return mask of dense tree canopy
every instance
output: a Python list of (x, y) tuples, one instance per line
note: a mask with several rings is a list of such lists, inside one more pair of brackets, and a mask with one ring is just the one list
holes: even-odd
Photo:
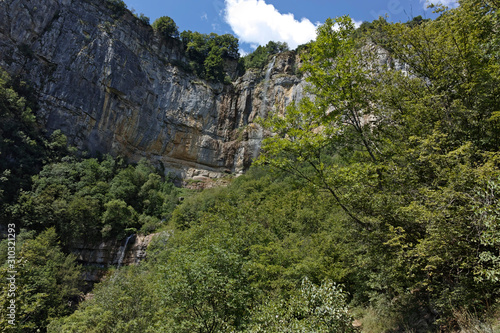
[(162, 219), (168, 219), (177, 202), (177, 191), (170, 181), (164, 181), (149, 163), (142, 161), (135, 166), (125, 166), (122, 161), (106, 156), (103, 160), (89, 159), (79, 161), (69, 157), (58, 163), (46, 165), (40, 173), (34, 177), (32, 190), (23, 192), (13, 210), (15, 219), (23, 226), (37, 231), (53, 225), (59, 234), (64, 237), (66, 245), (73, 240), (95, 240), (112, 237), (122, 238), (131, 233), (144, 227), (144, 231), (160, 223)]
[(381, 20), (370, 39), (360, 41), (350, 20), (344, 17), (327, 21), (318, 31), (318, 37), (310, 46), (304, 57), (304, 65), (315, 99), (302, 101), (282, 115), (276, 114), (264, 124), (276, 134), (265, 140), (261, 163), (267, 163), (305, 179), (311, 184), (330, 193), (343, 210), (359, 228), (369, 247), (362, 274), (371, 278), (366, 280), (367, 297), (376, 293), (390, 300), (420, 299), (442, 326), (456, 309), (464, 308), (470, 311), (484, 311), (498, 297), (500, 290), (493, 271), (498, 268), (494, 263), (497, 229), (492, 230), (491, 219), (498, 221), (494, 208), (486, 219), (480, 202), (488, 202), (499, 175), (499, 131), (496, 115), (500, 104), (498, 31), (499, 27), (498, 5), (490, 1), (469, 0), (460, 2), (460, 8), (442, 11), (440, 18), (433, 21), (418, 20), (418, 24), (387, 24)]
[(5, 221), (10, 219), (8, 204), (15, 202), (21, 190), (28, 190), (31, 185), (31, 176), (40, 171), (44, 163), (58, 160), (63, 156), (68, 153), (66, 137), (58, 130), (54, 131), (48, 138), (37, 123), (34, 111), (37, 107), (35, 97), (31, 89), (26, 82), (11, 78), (4, 70), (0, 68), (0, 220)]
[(223, 82), (226, 73), (224, 71), (224, 59), (228, 59), (239, 60), (239, 50), (238, 39), (231, 34), (218, 35), (214, 33), (208, 34), (202, 34), (197, 32), (187, 31), (183, 31), (180, 35), (181, 41), (183, 42), (187, 56), (191, 61), (190, 66), (197, 74), (209, 80)]
[(59, 332), (98, 331), (95, 327), (109, 327), (106, 333), (125, 329), (129, 332), (219, 332), (237, 331), (258, 332), (279, 332), (284, 319), (291, 330), (313, 328), (327, 332), (337, 332), (339, 327), (349, 329), (352, 320), (346, 309), (347, 293), (328, 279), (344, 282), (349, 271), (343, 260), (350, 255), (344, 250), (342, 222), (331, 217), (331, 200), (316, 191), (306, 191), (286, 180), (273, 180), (266, 170), (253, 170), (250, 174), (240, 177), (228, 188), (213, 189), (187, 199), (175, 210), (173, 220), (179, 227), (159, 234), (148, 249), (148, 261), (139, 266), (121, 270), (117, 276), (106, 281), (95, 290), (95, 298), (85, 304), (71, 316), (51, 323), (51, 331)]
[[(3, 330), (9, 327), (15, 328), (14, 332), (37, 332), (44, 331), (51, 318), (67, 315), (73, 312), (78, 302), (80, 293), (78, 287), (81, 282), (81, 269), (75, 264), (75, 255), (66, 255), (62, 251), (54, 228), (49, 228), (32, 240), (32, 235), (21, 234), (18, 238), (19, 242), (17, 248), (20, 249), (17, 254), (16, 275), (15, 286), (15, 298), (9, 297), (4, 288), (0, 298), (1, 311), (0, 324)], [(11, 298), (16, 300), (16, 321), (17, 325), (13, 327), (7, 323), (8, 318), (5, 312)], [(0, 266), (0, 276), (4, 282), (11, 276), (11, 270), (7, 264)], [(2, 254), (9, 243), (5, 239), (0, 245)]]

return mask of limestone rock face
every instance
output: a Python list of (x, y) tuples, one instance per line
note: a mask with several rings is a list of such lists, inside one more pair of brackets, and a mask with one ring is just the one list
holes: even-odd
[[(257, 116), (266, 116), (273, 107), (282, 110), (293, 101), (302, 98), (305, 82), (294, 74), (300, 64), (294, 52), (280, 54), (262, 71), (250, 70), (229, 85), (208, 82), (185, 70), (187, 63), (181, 43), (176, 40), (165, 40), (156, 35), (150, 26), (144, 24), (129, 12), (110, 8), (106, 0), (2, 0), (0, 4), (0, 65), (12, 75), (28, 81), (34, 88), (39, 100), (39, 116), (48, 131), (61, 129), (71, 143), (83, 151), (125, 156), (131, 163), (146, 157), (167, 171), (173, 171), (185, 178), (200, 176), (217, 177), (224, 173), (238, 173), (244, 171), (258, 154), (263, 132), (254, 122)], [(237, 78), (236, 62), (226, 61), (226, 69), (230, 77)]]
[(148, 235), (131, 235), (128, 239), (118, 240), (114, 239), (97, 243), (82, 242), (72, 244), (71, 251), (75, 255), (78, 262), (83, 264), (85, 274), (83, 279), (88, 282), (98, 282), (110, 266), (115, 266), (134, 265), (146, 258), (146, 251), (153, 238), (156, 234)]

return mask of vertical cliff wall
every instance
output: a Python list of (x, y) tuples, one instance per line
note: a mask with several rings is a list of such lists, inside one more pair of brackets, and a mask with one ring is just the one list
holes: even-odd
[[(2, 0), (0, 4), (0, 66), (14, 76), (18, 76), (29, 82), (35, 88), (40, 104), (39, 116), (49, 132), (59, 128), (68, 136), (70, 143), (93, 154), (99, 152), (126, 156), (132, 163), (144, 157), (164, 167), (166, 171), (175, 171), (184, 177), (205, 176), (214, 177), (226, 172), (238, 173), (248, 167), (260, 148), (262, 132), (254, 122), (257, 116), (265, 116), (271, 108), (283, 108), (293, 100), (302, 98), (304, 82), (293, 73), (298, 65), (296, 55), (291, 52), (278, 55), (269, 66), (261, 71), (249, 71), (229, 85), (217, 84), (204, 81), (183, 69), (186, 63), (180, 42), (173, 40), (167, 41), (155, 35), (152, 29), (133, 16), (129, 11), (116, 12), (102, 0)], [(228, 63), (227, 69), (236, 68), (235, 64)], [(236, 73), (230, 72), (231, 77), (236, 77)]]
[(73, 244), (71, 252), (76, 255), (77, 261), (83, 265), (84, 276), (83, 279), (88, 282), (95, 283), (100, 281), (102, 277), (108, 270), (110, 266), (118, 267), (120, 265), (132, 265), (137, 264), (146, 258), (146, 251), (148, 246), (156, 234), (151, 234), (146, 236), (142, 235), (133, 235), (126, 239), (119, 241), (115, 239), (98, 243), (78, 242)]

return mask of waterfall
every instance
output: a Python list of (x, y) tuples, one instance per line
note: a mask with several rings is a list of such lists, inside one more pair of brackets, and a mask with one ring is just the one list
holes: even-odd
[(273, 56), (272, 60), (268, 66), (265, 76), (263, 90), (262, 88), (263, 97), (259, 114), (260, 117), (264, 118), (267, 114), (266, 110), (267, 102), (267, 91), (269, 87), (269, 83), (272, 70), (274, 66), (276, 58), (276, 56)]
[(124, 259), (127, 246), (129, 241), (135, 234), (130, 234), (132, 235), (128, 236), (125, 242), (125, 245), (120, 250), (120, 254), (117, 266), (117, 268), (120, 268)]
[[(262, 90), (263, 97), (262, 98), (261, 106), (259, 110), (258, 116), (264, 119), (267, 115), (266, 106), (267, 108), (267, 90), (269, 89), (269, 85), (271, 73), (275, 63), (276, 57), (277, 56), (273, 56), (272, 60), (269, 64), (265, 74), (263, 87)], [(257, 124), (257, 128), (253, 138), (249, 139), (249, 143), (253, 146), (252, 151), (252, 156), (255, 161), (258, 156), (263, 138), (263, 130), (261, 126)]]

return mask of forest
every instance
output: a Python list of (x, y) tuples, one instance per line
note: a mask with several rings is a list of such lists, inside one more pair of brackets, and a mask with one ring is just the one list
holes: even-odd
[[(59, 130), (47, 135), (36, 119), (37, 102), (28, 84), (0, 72), (0, 198), (2, 226), (14, 224), (19, 228), (16, 241), (17, 278), (15, 326), (9, 325), (6, 313), (11, 298), (3, 284), (0, 299), (0, 330), (7, 332), (394, 332), (500, 332), (500, 17), (498, 0), (461, 0), (458, 8), (435, 7), (437, 19), (416, 18), (405, 23), (391, 23), (381, 18), (357, 28), (347, 15), (328, 20), (318, 28), (316, 40), (299, 48), (302, 73), (309, 84), (310, 96), (291, 105), (284, 113), (276, 112), (258, 121), (266, 133), (260, 156), (243, 176), (229, 177), (230, 185), (197, 191), (175, 186), (178, 180), (144, 160), (135, 164), (107, 155), (89, 157), (67, 145), (67, 139)], [(109, 269), (103, 281), (94, 286), (91, 297), (83, 297), (82, 268), (69, 250), (75, 240), (123, 239), (136, 233), (156, 235), (147, 250), (147, 259), (136, 265)], [(202, 77), (223, 79), (218, 71), (204, 71), (201, 65), (216, 52), (235, 58), (233, 38), (187, 32), (179, 34), (168, 19), (166, 37), (185, 39), (195, 69)], [(271, 43), (243, 59), (247, 67), (263, 67), (273, 53), (288, 50), (282, 43)], [(0, 280), (7, 281), (9, 274), (7, 238), (0, 243)], [(227, 49), (215, 46), (227, 42)]]

